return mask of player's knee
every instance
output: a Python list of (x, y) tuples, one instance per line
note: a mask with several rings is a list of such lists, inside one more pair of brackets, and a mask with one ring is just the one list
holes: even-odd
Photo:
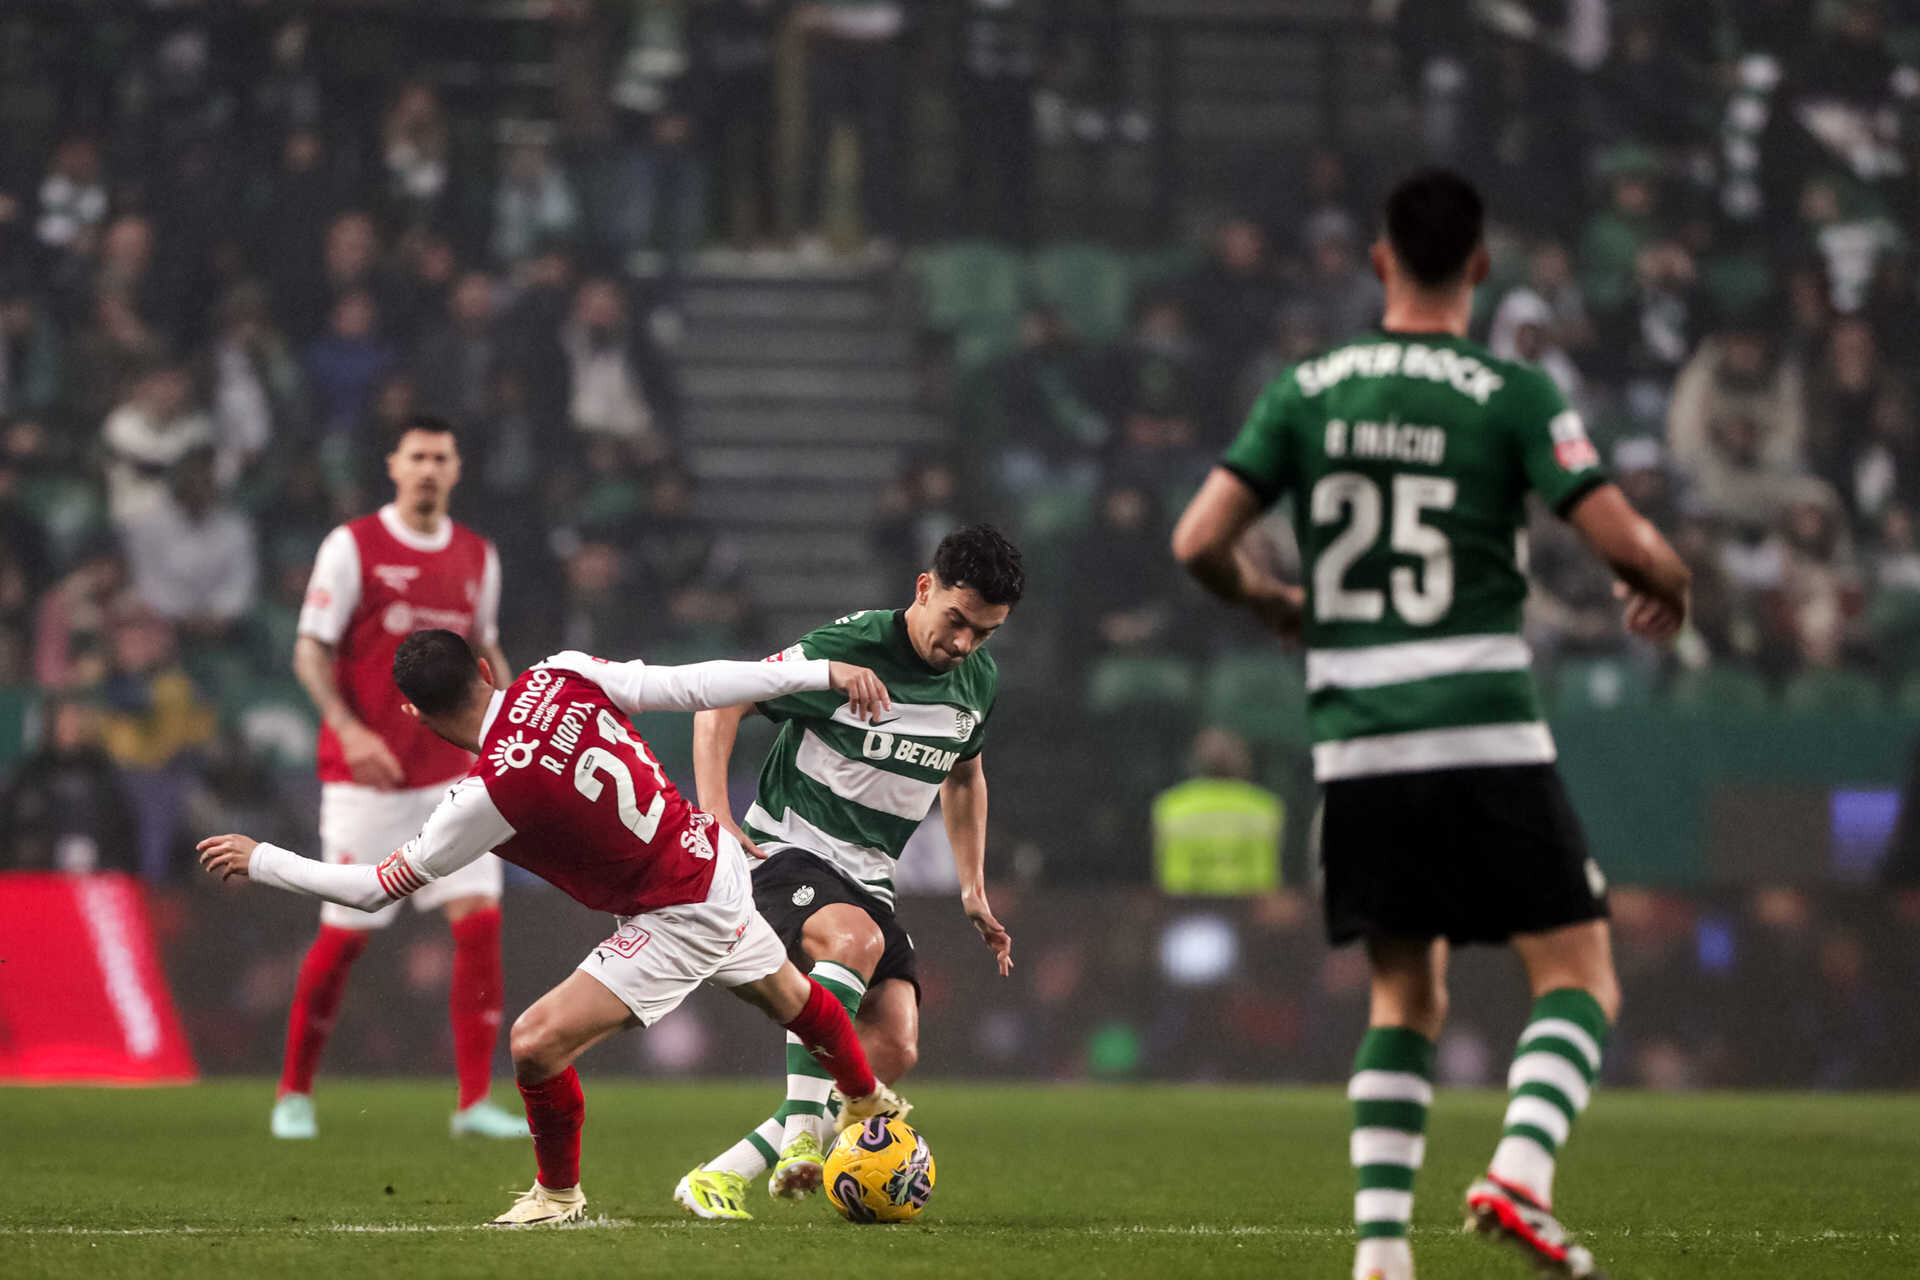
[(877, 1077), (885, 1082), (891, 1083), (904, 1077), (918, 1062), (918, 1048), (915, 1042), (899, 1035), (883, 1033), (875, 1036), (869, 1041), (863, 1041), (871, 1067)]
[(522, 1082), (533, 1083), (548, 1077), (558, 1069), (555, 1064), (564, 1050), (552, 1021), (536, 1006), (525, 1011), (514, 1021), (509, 1036), (509, 1048), (517, 1076)]

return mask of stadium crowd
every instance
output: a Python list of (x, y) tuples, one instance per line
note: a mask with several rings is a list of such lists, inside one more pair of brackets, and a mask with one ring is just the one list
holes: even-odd
[[(310, 750), (310, 716), (286, 666), (311, 554), (327, 528), (384, 500), (383, 440), (410, 412), (435, 412), (459, 423), (466, 476), (455, 509), (498, 542), (505, 568), (504, 647), (519, 662), (565, 645), (649, 654), (746, 653), (789, 639), (765, 634), (741, 558), (678, 458), (682, 415), (672, 352), (674, 280), (699, 245), (766, 246), (785, 226), (773, 193), (793, 185), (809, 210), (856, 203), (874, 264), (905, 234), (896, 124), (908, 93), (896, 54), (918, 20), (907, 4), (711, 0), (635, 5), (559, 0), (549, 8), (553, 127), (529, 128), (423, 80), (365, 85), (323, 21), (288, 5), (171, 13), (132, 56), (106, 58), (97, 31), (36, 52), (0, 108), (0, 735), (17, 744), (29, 718), (39, 746), (8, 769), (0, 865), (174, 869), (181, 823), (242, 808), (298, 823), (280, 797)], [(1920, 443), (1912, 224), (1920, 45), (1874, 1), (1683, 6), (1590, 2), (1511, 5), (1497, 30), (1459, 3), (1374, 5), (1400, 46), (1405, 102), (1422, 131), (1391, 157), (1327, 145), (1295, 156), (1193, 243), (1127, 248), (1121, 324), (1088, 333), (1070, 296), (1020, 295), (985, 337), (927, 310), (923, 386), (952, 422), (953, 449), (910, 459), (873, 534), (881, 561), (903, 578), (941, 528), (975, 513), (1003, 519), (1035, 561), (1038, 668), (1091, 670), (1090, 715), (1125, 709), (1141, 681), (1197, 706), (1194, 670), (1262, 643), (1232, 623), (1186, 625), (1201, 602), (1165, 555), (1167, 520), (1228, 439), (1259, 385), (1287, 362), (1369, 327), (1380, 296), (1366, 261), (1372, 201), (1389, 168), (1425, 155), (1484, 176), (1498, 224), (1480, 334), (1501, 354), (1540, 361), (1581, 409), (1632, 497), (1671, 532), (1694, 568), (1697, 623), (1670, 660), (1627, 646), (1603, 578), (1549, 518), (1533, 522), (1530, 635), (1561, 695), (1603, 704), (1652, 683), (1813, 710), (1920, 702)], [(1001, 235), (1014, 261), (1033, 243), (1035, 139), (1137, 140), (1148, 125), (1120, 82), (1044, 31), (1037, 4), (962, 3), (951, 93), (981, 128), (962, 132), (955, 228)], [(776, 94), (775, 61), (795, 24), (809, 32), (810, 146), (772, 146), (794, 113)], [(1180, 719), (1113, 726), (1152, 738), (1129, 757), (1170, 783), (1186, 750)], [(848, 124), (864, 163), (833, 164), (833, 121)], [(1224, 709), (1269, 706), (1213, 678)], [(824, 238), (788, 242), (795, 264), (829, 250)]]

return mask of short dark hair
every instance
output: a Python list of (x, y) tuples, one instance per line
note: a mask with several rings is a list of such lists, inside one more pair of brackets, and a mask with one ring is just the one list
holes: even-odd
[(474, 655), (466, 640), (456, 633), (443, 629), (415, 630), (400, 643), (393, 662), (393, 680), (404, 696), (424, 715), (446, 715), (463, 708), (479, 678)]
[(1419, 284), (1433, 289), (1458, 281), (1474, 251), (1482, 243), (1484, 210), (1481, 198), (1470, 182), (1451, 170), (1429, 167), (1411, 175), (1394, 187), (1385, 205), (1385, 231), (1393, 253), (1404, 270)]
[(1025, 578), (1021, 553), (992, 525), (978, 524), (953, 531), (943, 538), (935, 552), (931, 568), (933, 574), (944, 586), (972, 588), (986, 604), (1011, 606), (1018, 603), (1024, 590)]
[(431, 414), (423, 413), (411, 413), (393, 428), (388, 443), (388, 453), (397, 452), (401, 443), (408, 434), (416, 431), (433, 434), (445, 434), (453, 437), (457, 448), (460, 433), (451, 421)]

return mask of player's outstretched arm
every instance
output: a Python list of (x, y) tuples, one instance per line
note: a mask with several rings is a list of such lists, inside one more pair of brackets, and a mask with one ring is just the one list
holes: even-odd
[(363, 910), (377, 910), (465, 866), (515, 834), (493, 803), (481, 779), (469, 776), (454, 786), (436, 807), (418, 837), (377, 864), (327, 864), (237, 833), (209, 837), (197, 844), (202, 868), (224, 880), (236, 877)]
[(1658, 644), (1672, 640), (1686, 620), (1690, 571), (1659, 531), (1634, 509), (1617, 485), (1602, 484), (1580, 499), (1566, 516), (1587, 543), (1606, 562), (1619, 579), (1615, 592), (1625, 603), (1625, 621), (1631, 633)]
[(984, 873), (987, 806), (987, 787), (981, 755), (958, 762), (940, 788), (942, 815), (952, 849), (961, 892), (963, 909), (994, 954), (999, 973), (1006, 977), (1012, 969), (1010, 934), (994, 916), (988, 902)]
[(648, 710), (703, 711), (770, 700), (796, 693), (830, 691), (845, 693), (855, 714), (864, 719), (885, 709), (889, 703), (887, 691), (871, 670), (825, 659), (747, 662), (719, 660), (676, 666), (659, 666), (637, 661), (614, 664), (573, 650), (551, 656), (543, 665), (582, 674), (599, 685), (623, 712), (631, 716)]
[(1216, 466), (1178, 521), (1172, 539), (1172, 554), (1203, 587), (1226, 602), (1244, 606), (1277, 634), (1290, 638), (1299, 635), (1304, 599), (1302, 589), (1282, 582), (1249, 555), (1243, 541), (1260, 514), (1261, 502), (1251, 487), (1230, 470)]

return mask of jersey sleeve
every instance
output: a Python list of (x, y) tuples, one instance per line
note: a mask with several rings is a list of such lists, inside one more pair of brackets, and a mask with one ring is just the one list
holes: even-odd
[(455, 785), (430, 814), (420, 834), (377, 864), (326, 864), (264, 842), (257, 847), (249, 866), (248, 876), (260, 884), (284, 889), (362, 910), (378, 910), (467, 865), (514, 835), (514, 830), (496, 808), (478, 776), (468, 776)]
[(1240, 432), (1221, 459), (1219, 464), (1247, 484), (1257, 495), (1263, 508), (1273, 505), (1295, 482), (1291, 432), (1295, 431), (1301, 395), (1291, 369), (1266, 387), (1254, 404)]
[(499, 632), (498, 618), (502, 589), (502, 574), (499, 556), (493, 543), (489, 540), (486, 544), (483, 572), (474, 612), (473, 637), (478, 644), (490, 646), (497, 645)]
[(548, 657), (543, 666), (569, 671), (594, 681), (628, 717), (652, 710), (697, 712), (805, 692), (826, 692), (830, 677), (827, 661), (806, 659), (768, 662), (713, 661), (675, 666), (651, 665), (641, 661), (612, 663), (575, 650)]
[(316, 639), (327, 645), (338, 645), (360, 600), (361, 574), (358, 547), (350, 531), (343, 525), (330, 532), (319, 548), (297, 625), (298, 634)]
[(1558, 515), (1564, 517), (1579, 500), (1608, 479), (1598, 452), (1590, 440), (1580, 415), (1569, 407), (1555, 384), (1545, 375), (1529, 369), (1526, 379), (1517, 379), (1509, 392), (1508, 416), (1518, 439), (1521, 464), (1529, 487)]
[[(804, 664), (824, 659), (859, 662), (858, 655), (850, 653), (857, 643), (842, 623), (818, 628), (804, 636), (795, 644), (763, 660), (766, 664)], [(830, 692), (809, 691), (788, 693), (759, 700), (755, 707), (772, 722), (779, 723), (792, 719), (828, 719), (846, 700), (843, 695)]]

